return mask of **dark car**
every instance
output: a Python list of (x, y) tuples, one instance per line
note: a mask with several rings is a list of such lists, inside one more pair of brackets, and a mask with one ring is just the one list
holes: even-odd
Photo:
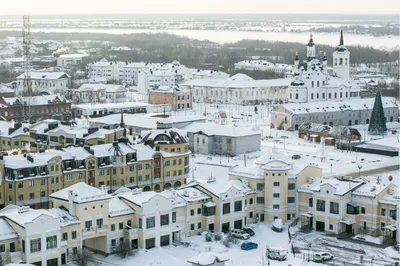
[(249, 250), (258, 248), (258, 244), (253, 242), (246, 242), (248, 241), (244, 242), (241, 245), (241, 249), (244, 250)]
[(292, 156), (292, 159), (296, 160), (301, 158), (302, 157), (298, 154), (296, 154)]
[(254, 236), (255, 234), (255, 232), (250, 228), (242, 228), (243, 232), (244, 231), (251, 236)]

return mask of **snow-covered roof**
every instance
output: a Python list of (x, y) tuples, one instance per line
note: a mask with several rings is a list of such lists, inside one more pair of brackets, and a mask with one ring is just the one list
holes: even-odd
[(353, 180), (349, 181), (347, 180), (345, 181), (339, 180), (336, 178), (331, 178), (322, 180), (321, 178), (315, 177), (314, 177), (312, 182), (303, 184), (298, 190), (300, 192), (312, 193), (313, 192), (319, 192), (322, 186), (327, 185), (329, 185), (336, 189), (334, 194), (337, 195), (342, 196), (355, 189), (363, 185), (365, 183), (361, 180)]
[(156, 129), (148, 131), (142, 131), (142, 142), (146, 143), (148, 141), (154, 141), (155, 144), (159, 143), (158, 142), (171, 144), (182, 143), (187, 143), (188, 139), (186, 135), (186, 132), (175, 128), (171, 128), (167, 129)]
[(154, 191), (148, 191), (144, 192), (139, 192), (137, 193), (133, 192), (123, 193), (119, 195), (119, 197), (127, 200), (139, 206), (141, 206), (155, 196), (161, 193), (158, 193)]
[(0, 218), (0, 241), (8, 240), (11, 239), (18, 238), (18, 234), (16, 232), (10, 225), (6, 220)]
[(176, 84), (172, 84), (174, 85), (163, 85), (158, 87), (152, 88), (149, 89), (150, 92), (168, 93), (172, 93), (177, 92), (184, 91), (185, 89), (180, 88), (180, 86)]
[[(57, 156), (60, 156), (63, 160), (72, 159), (73, 159), (71, 155), (70, 154), (60, 150), (51, 150), (53, 151), (48, 151), (41, 153), (31, 153), (26, 156), (21, 154), (19, 155), (5, 156), (3, 160), (5, 161), (5, 167), (15, 169), (28, 168), (30, 167), (43, 166), (48, 164), (48, 161)], [(33, 161), (28, 160), (28, 156), (31, 156), (33, 159)]]
[(137, 150), (133, 149), (133, 146), (125, 144), (126, 143), (118, 143), (118, 149), (116, 150), (114, 144), (115, 143), (106, 143), (108, 144), (95, 145), (90, 147), (90, 149), (94, 151), (94, 156), (99, 157), (114, 156), (116, 151), (118, 152), (119, 155), (125, 155), (127, 154), (137, 152), (135, 151)]
[(32, 106), (43, 105), (48, 105), (50, 100), (50, 102), (59, 101), (64, 101), (68, 103), (71, 101), (65, 99), (65, 98), (58, 94), (53, 94), (51, 95), (45, 95), (26, 97), (2, 97), (6, 105), (12, 105), (16, 103), (26, 102), (30, 105)]
[(52, 208), (47, 211), (55, 216), (60, 217), (60, 223), (61, 227), (62, 227), (75, 224), (80, 224), (80, 221), (78, 217), (71, 215), (67, 209), (63, 207), (60, 207), (56, 208)]
[(378, 195), (389, 186), (389, 184), (385, 186), (382, 184), (370, 183), (366, 183), (356, 189), (351, 193), (354, 195), (368, 197), (375, 197)]
[(196, 180), (195, 182), (191, 183), (190, 183), (185, 187), (190, 187), (199, 185), (214, 195), (219, 197), (226, 193), (232, 188), (233, 188), (237, 189), (239, 193), (236, 195), (241, 195), (241, 196), (254, 193), (255, 191), (246, 184), (239, 180), (230, 180), (226, 182), (210, 182), (212, 183), (202, 182), (205, 180)]
[(0, 211), (0, 218), (1, 216), (5, 217), (10, 220), (23, 227), (25, 227), (26, 224), (31, 222), (43, 215), (47, 215), (54, 218), (58, 218), (59, 217), (55, 215), (46, 210), (42, 209), (32, 209), (28, 206), (24, 206), (8, 205)]
[[(71, 76), (64, 72), (31, 72), (30, 74), (30, 78), (36, 80), (55, 80), (63, 78), (71, 78), (69, 77)], [(17, 79), (24, 79), (25, 77), (25, 73), (23, 73), (16, 78)]]
[(75, 54), (61, 54), (60, 53), (59, 58), (63, 59), (64, 57), (64, 59), (71, 58), (79, 58), (88, 57), (88, 55), (86, 54), (81, 54), (77, 53)]
[(115, 217), (120, 216), (133, 214), (135, 213), (133, 209), (119, 198), (112, 198), (109, 202), (109, 216), (111, 217)]
[(81, 92), (86, 91), (95, 91), (104, 90), (108, 93), (123, 92), (127, 92), (127, 89), (126, 89), (121, 85), (106, 84), (96, 83), (91, 83), (87, 84), (83, 84), (76, 90)]
[[(343, 101), (327, 101), (304, 103), (288, 103), (283, 105), (286, 110), (293, 114), (323, 113), (333, 112), (348, 111), (348, 112), (367, 109), (372, 111), (375, 100), (374, 98), (364, 98), (362, 99), (355, 99)], [(388, 108), (392, 107), (397, 108), (398, 106), (394, 98), (386, 97), (382, 97), (383, 108)]]
[(249, 178), (258, 179), (264, 179), (264, 170), (258, 165), (251, 165), (253, 166), (246, 167), (236, 166), (230, 169), (228, 173), (228, 175), (233, 175), (244, 176)]
[(256, 159), (255, 163), (259, 165), (266, 165), (270, 166), (271, 163), (277, 161), (283, 163), (288, 166), (292, 165), (293, 164), (293, 160), (286, 155), (283, 154), (276, 151), (272, 151), (272, 152), (267, 153)]
[[(141, 115), (128, 114), (124, 114), (124, 122), (126, 126), (132, 126), (141, 128), (150, 129), (156, 128), (158, 119), (160, 118), (153, 117), (149, 117)], [(90, 122), (94, 123), (108, 125), (116, 125), (120, 123), (120, 114), (111, 114), (111, 115), (95, 118), (91, 118)]]
[(214, 135), (220, 136), (237, 137), (241, 137), (254, 135), (258, 135), (262, 134), (258, 131), (252, 131), (245, 128), (232, 126), (230, 125), (220, 125), (213, 123), (201, 123), (195, 122), (183, 128), (185, 130), (190, 133), (200, 133), (200, 132), (208, 136), (216, 136)]
[(246, 75), (239, 73), (229, 78), (224, 80), (218, 79), (196, 79), (184, 82), (180, 86), (197, 86), (201, 87), (222, 88), (260, 88), (281, 87), (287, 87), (290, 85), (291, 79), (285, 79), (287, 78), (279, 79), (272, 79), (254, 80)]
[(107, 200), (113, 197), (100, 189), (91, 186), (83, 182), (80, 182), (75, 184), (51, 194), (50, 197), (66, 201), (70, 200), (69, 199), (70, 192), (71, 190), (74, 197), (73, 202), (78, 204), (83, 203), (95, 201)]
[(229, 258), (225, 255), (220, 253), (208, 252), (203, 252), (193, 257), (188, 259), (188, 262), (196, 265), (203, 266), (208, 266), (213, 265), (217, 262), (219, 262), (217, 263), (229, 261)]
[[(121, 103), (106, 103), (86, 104), (81, 104), (73, 105), (74, 110), (75, 109), (88, 110), (100, 110), (107, 109), (109, 112), (113, 110), (109, 110), (111, 109), (118, 109), (118, 110), (122, 108), (145, 108), (151, 105), (147, 104), (149, 103), (135, 102), (123, 102)], [(100, 118), (92, 118), (92, 120), (97, 121), (95, 120)], [(125, 119), (125, 115), (127, 116), (130, 114), (123, 114)], [(105, 117), (99, 117), (101, 118), (105, 118), (108, 116), (103, 116)]]
[(175, 190), (177, 194), (181, 196), (185, 201), (190, 202), (204, 200), (212, 198), (203, 192), (195, 188), (191, 187), (186, 187), (188, 188), (184, 188), (176, 190)]
[(392, 191), (393, 192), (385, 194), (379, 201), (379, 203), (384, 204), (399, 205), (400, 199), (400, 194), (399, 187), (395, 185), (394, 186), (392, 189), (391, 187)]
[[(29, 136), (29, 124), (24, 123), (22, 126), (17, 129), (16, 130), (15, 127), (15, 123), (14, 123), (7, 121), (0, 121), (0, 136), (12, 138), (17, 136), (24, 135)], [(15, 130), (10, 133), (9, 134), (9, 129), (11, 128), (15, 129)]]

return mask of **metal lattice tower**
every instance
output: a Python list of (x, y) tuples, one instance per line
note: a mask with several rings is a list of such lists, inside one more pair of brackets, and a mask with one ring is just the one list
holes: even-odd
[(29, 15), (24, 15), (23, 18), (22, 36), (23, 38), (23, 54), (25, 63), (24, 78), (23, 95), (26, 96), (32, 96), (32, 88), (30, 72), (31, 55), (30, 52), (31, 39), (30, 34), (30, 19)]

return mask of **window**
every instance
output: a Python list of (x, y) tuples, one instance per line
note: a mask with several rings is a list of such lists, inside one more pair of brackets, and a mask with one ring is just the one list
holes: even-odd
[(275, 187), (279, 187), (280, 186), (280, 182), (273, 182), (273, 186)]
[(116, 246), (116, 239), (112, 239), (111, 242), (111, 247), (115, 248)]
[(34, 193), (30, 193), (30, 199), (33, 200), (35, 196)]
[(263, 191), (264, 189), (265, 184), (263, 183), (257, 183), (257, 191)]
[(339, 203), (335, 202), (330, 202), (330, 213), (335, 214), (339, 214)]
[(29, 180), (28, 185), (30, 187), (34, 187), (35, 185), (35, 184), (34, 180)]
[(381, 222), (381, 231), (385, 231), (385, 225), (387, 225), (383, 222)]
[(172, 223), (176, 223), (176, 212), (172, 212)]
[(66, 232), (64, 232), (62, 236), (62, 240), (65, 241), (69, 240), (68, 239), (68, 233)]
[(125, 223), (121, 222), (119, 224), (119, 230), (123, 230), (124, 226), (124, 224)]
[(202, 227), (202, 223), (200, 222), (198, 222), (197, 227), (199, 229), (203, 228)]
[(226, 214), (230, 213), (230, 203), (224, 203), (223, 206), (223, 215)]
[(46, 245), (47, 243), (46, 248), (48, 249), (52, 249), (57, 248), (57, 236), (50, 236), (52, 237), (47, 237), (46, 240)]
[(358, 206), (354, 206), (353, 204), (348, 203), (347, 206), (347, 214), (351, 214), (356, 215), (354, 214), (359, 214), (359, 208)]
[(190, 211), (190, 215), (193, 216), (194, 216), (194, 209), (191, 209)]
[(96, 221), (96, 225), (99, 227), (102, 227), (103, 223), (103, 219), (102, 218), (98, 218)]
[(142, 218), (139, 218), (138, 223), (139, 230), (140, 229), (142, 229)]
[(200, 215), (201, 215), (201, 208), (198, 208), (197, 210), (197, 214)]
[(6, 252), (5, 251), (5, 244), (0, 244), (0, 253)]
[(253, 212), (249, 212), (249, 218), (253, 218)]
[(32, 253), (41, 251), (41, 239), (39, 238), (37, 239), (32, 239), (30, 242), (30, 252)]
[(288, 203), (295, 203), (295, 197), (288, 197)]
[(191, 224), (190, 226), (190, 230), (195, 230), (195, 224)]
[(264, 204), (264, 197), (257, 197), (256, 199), (256, 203), (259, 204)]
[(288, 190), (295, 190), (295, 183), (288, 183)]
[(280, 198), (280, 194), (278, 193), (273, 193), (273, 198)]
[(273, 207), (273, 209), (279, 209), (280, 208), (279, 204), (274, 204)]
[(381, 216), (386, 216), (386, 209), (385, 208), (381, 208)]
[(333, 230), (333, 224), (329, 224), (329, 230)]
[(72, 239), (76, 239), (77, 237), (77, 232), (76, 231), (72, 231), (72, 236), (71, 237)]
[(154, 216), (152, 217), (146, 218), (146, 229), (154, 228), (155, 226), (155, 218)]
[(325, 200), (321, 200), (317, 199), (317, 204), (316, 208), (317, 206), (317, 211), (320, 211), (325, 212)]
[(165, 215), (160, 215), (160, 226), (170, 225), (169, 224), (169, 214), (163, 214)]
[(250, 198), (249, 200), (249, 204), (252, 205), (253, 203), (253, 198)]
[(365, 211), (365, 207), (361, 207), (361, 213), (364, 214), (365, 214), (366, 210)]
[(234, 204), (234, 208), (235, 212), (243, 211), (242, 210), (242, 202), (240, 199), (239, 201), (235, 201)]
[(88, 230), (90, 230), (92, 226), (92, 221), (91, 220), (89, 221), (85, 221), (85, 228)]
[(72, 179), (72, 175), (71, 174), (67, 174), (66, 176), (66, 180), (69, 181), (73, 180)]

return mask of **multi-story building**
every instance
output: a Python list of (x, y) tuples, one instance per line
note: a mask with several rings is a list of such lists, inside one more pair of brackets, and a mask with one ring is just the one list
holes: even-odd
[(213, 154), (221, 154), (233, 156), (260, 150), (261, 146), (261, 133), (258, 131), (254, 131), (238, 127), (227, 125), (220, 125), (213, 123), (199, 123), (195, 122), (183, 128), (187, 133), (190, 145), (190, 150), (195, 153), (206, 154), (204, 155)]
[(313, 229), (319, 231), (332, 234), (339, 234), (343, 233), (354, 234), (368, 234), (377, 236), (381, 235), (398, 240), (399, 216), (398, 212), (399, 204), (399, 188), (393, 183), (389, 182), (385, 184), (383, 180), (377, 183), (371, 182), (367, 179), (354, 179), (350, 177), (345, 177), (338, 179), (329, 179), (325, 180), (320, 178), (310, 177), (304, 184), (299, 187), (298, 194), (300, 217), (303, 226), (308, 226)]
[(29, 132), (29, 124), (21, 123), (14, 123), (6, 121), (0, 121), (0, 151), (7, 152), (14, 152), (20, 150), (26, 150), (30, 141)]
[(245, 60), (234, 64), (236, 70), (237, 69), (241, 69), (253, 71), (255, 70), (258, 71), (269, 71), (277, 73), (287, 73), (293, 70), (293, 66), (286, 64), (273, 63), (265, 60)]
[(42, 120), (46, 119), (50, 119), (67, 120), (71, 119), (71, 102), (67, 100), (63, 97), (57, 94), (53, 95), (46, 95), (26, 97), (0, 97), (0, 115), (7, 120), (22, 121), (27, 121), (31, 123)]
[(88, 71), (88, 77), (91, 79), (102, 78), (106, 78), (107, 81), (118, 81), (119, 79), (119, 65), (122, 63), (118, 62), (108, 61), (108, 60), (104, 58), (97, 62), (93, 62), (89, 63), (87, 67)]
[(172, 85), (168, 86), (162, 86), (155, 88), (149, 89), (149, 104), (167, 104), (172, 106), (172, 110), (176, 111), (179, 110), (192, 109), (192, 94), (191, 90), (183, 89), (178, 86), (180, 85)]
[(59, 54), (61, 55), (56, 55), (57, 61), (57, 66), (62, 67), (66, 67), (75, 66), (83, 63), (84, 58), (88, 57), (88, 55), (86, 54)]
[[(30, 83), (32, 90), (35, 94), (46, 93), (46, 94), (51, 93), (66, 93), (68, 88), (70, 84), (70, 75), (64, 72), (41, 72), (30, 72)], [(16, 78), (17, 91), (23, 91), (26, 86), (25, 73), (23, 73)]]
[(264, 155), (257, 159), (255, 165), (247, 167), (242, 167), (238, 166), (231, 168), (228, 174), (231, 180), (246, 180), (249, 186), (256, 191), (255, 213), (257, 221), (262, 221), (271, 222), (276, 219), (281, 219), (285, 222), (298, 217), (297, 208), (298, 205), (296, 192), (299, 186), (303, 184), (305, 178), (317, 176), (322, 177), (322, 169), (309, 165), (303, 168), (294, 167), (293, 161), (285, 155), (276, 152), (272, 152)]
[(147, 94), (149, 90), (153, 88), (157, 88), (161, 86), (171, 86), (180, 83), (183, 79), (182, 73), (180, 71), (172, 69), (157, 69), (155, 70), (151, 69), (149, 70), (145, 70), (141, 71), (138, 75), (138, 91), (143, 94)]
[(68, 90), (68, 94), (69, 98), (76, 104), (89, 103), (93, 104), (94, 103), (113, 103), (126, 102), (127, 98), (127, 89), (120, 85), (115, 85), (96, 83), (91, 83), (89, 84), (85, 84), (81, 85), (78, 89), (72, 89)]
[(243, 74), (237, 74), (227, 79), (200, 79), (190, 80), (180, 84), (181, 88), (186, 88), (192, 90), (193, 101), (196, 102), (221, 103), (232, 103), (237, 104), (263, 102), (287, 102), (287, 92), (286, 90), (290, 84), (290, 79), (255, 80), (248, 76)]
[[(329, 125), (330, 127), (337, 126), (349, 126), (361, 124), (369, 124), (375, 100), (374, 98), (366, 98), (364, 99), (357, 99), (342, 101), (333, 101), (314, 103), (289, 103), (277, 106), (273, 110), (271, 116), (271, 124), (273, 127), (288, 130), (298, 130), (300, 125), (304, 122), (307, 121), (320, 124)], [(386, 121), (387, 122), (393, 122), (398, 120), (399, 114), (398, 103), (394, 98), (382, 97), (382, 103)]]
[(186, 179), (189, 175), (189, 151), (185, 151), (185, 143), (170, 144), (177, 147), (174, 152), (166, 151), (164, 147), (168, 147), (167, 142), (156, 144), (165, 146), (159, 151), (155, 150), (149, 146), (141, 144), (129, 145), (127, 137), (121, 137), (119, 141), (107, 144), (79, 147), (71, 146), (62, 150), (48, 151), (41, 150), (37, 153), (23, 154), (11, 156), (1, 156), (0, 171), (3, 180), (0, 186), (0, 206), (9, 204), (28, 205), (36, 208), (48, 206), (48, 195), (78, 182), (85, 182), (95, 187), (108, 186), (110, 191), (114, 191), (123, 186), (134, 188), (141, 187), (145, 191), (155, 190), (159, 191), (173, 187), (178, 187), (186, 183)]

